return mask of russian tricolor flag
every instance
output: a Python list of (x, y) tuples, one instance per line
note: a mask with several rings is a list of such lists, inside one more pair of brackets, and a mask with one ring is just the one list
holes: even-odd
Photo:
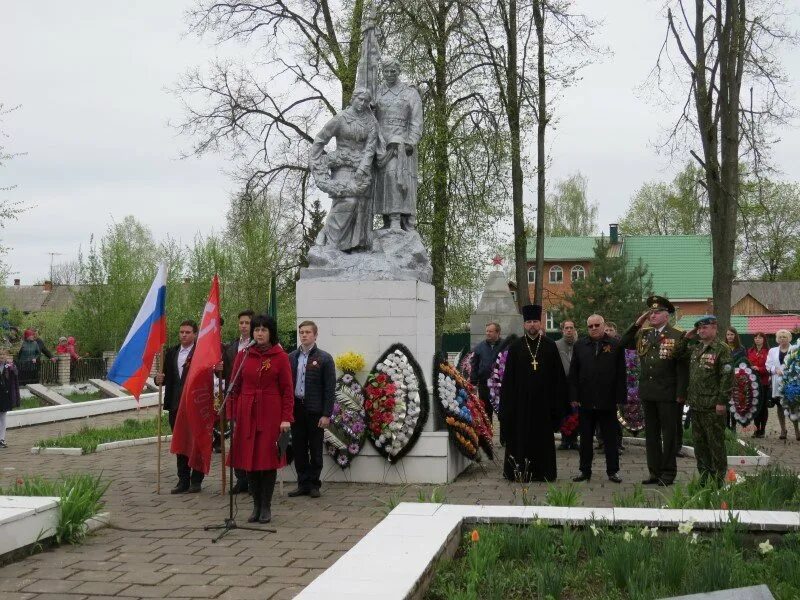
[(166, 342), (166, 317), (165, 313), (166, 275), (165, 265), (161, 264), (140, 310), (108, 374), (107, 378), (128, 390), (138, 400), (147, 378), (149, 377), (154, 356)]

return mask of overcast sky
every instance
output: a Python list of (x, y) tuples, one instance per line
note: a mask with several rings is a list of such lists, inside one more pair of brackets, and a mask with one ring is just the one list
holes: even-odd
[[(22, 108), (5, 117), (1, 127), (9, 137), (3, 142), (9, 151), (27, 153), (0, 169), (0, 186), (17, 185), (12, 192), (0, 192), (1, 197), (34, 207), (0, 233), (3, 244), (10, 246), (11, 278), (19, 277), (27, 284), (47, 278), (52, 252), (56, 263), (75, 258), (81, 245), (86, 249), (91, 234), (100, 237), (110, 222), (131, 214), (149, 225), (157, 238), (170, 234), (185, 240), (220, 227), (233, 184), (224, 171), (232, 166), (223, 155), (180, 161), (179, 154), (190, 145), (167, 124), (182, 117), (179, 104), (167, 91), (189, 67), (204, 65), (219, 51), (208, 42), (187, 35), (183, 12), (193, 0), (139, 1), (80, 0), (76, 2), (45, 0), (37, 2), (7, 2), (0, 23), (0, 102)], [(654, 62), (665, 30), (660, 0), (580, 0), (580, 8), (603, 23), (596, 40), (613, 51), (613, 55), (583, 71), (583, 81), (566, 91), (556, 109), (559, 123), (550, 137), (551, 180), (580, 171), (588, 177), (590, 199), (600, 202), (599, 221), (603, 229), (622, 215), (632, 194), (645, 180), (670, 179), (681, 165), (657, 153), (654, 148), (671, 116), (642, 96), (641, 89)], [(786, 179), (800, 181), (800, 129), (786, 129), (774, 151), (774, 160)], [(788, 73), (800, 74), (800, 50), (783, 57)], [(793, 99), (800, 99), (796, 80), (792, 89)], [(787, 0), (786, 4), (796, 10), (800, 0)]]

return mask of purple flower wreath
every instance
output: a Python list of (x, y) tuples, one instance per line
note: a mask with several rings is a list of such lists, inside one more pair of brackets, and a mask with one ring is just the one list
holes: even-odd
[(635, 435), (644, 429), (644, 413), (639, 391), (639, 387), (638, 383), (640, 370), (640, 366), (638, 356), (636, 350), (625, 350), (627, 397), (626, 403), (618, 411), (618, 419), (623, 428), (626, 429)]

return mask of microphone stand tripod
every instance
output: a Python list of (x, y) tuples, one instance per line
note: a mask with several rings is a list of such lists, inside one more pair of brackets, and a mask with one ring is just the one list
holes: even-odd
[[(229, 508), (228, 517), (224, 519), (223, 524), (211, 525), (204, 526), (204, 531), (221, 530), (217, 536), (211, 540), (214, 544), (233, 529), (238, 529), (261, 532), (276, 533), (275, 529), (256, 527), (247, 525), (241, 526), (237, 524), (234, 518), (233, 513), (234, 496), (232, 492), (234, 475), (233, 470), (234, 448), (234, 437), (236, 424), (232, 422), (231, 435), (231, 444), (229, 456), (229, 469), (228, 486)], [(227, 402), (241, 373), (246, 358), (249, 353), (249, 347), (245, 350), (245, 354), (230, 384), (219, 409), (218, 414), (224, 414)], [(224, 430), (222, 433), (222, 442), (224, 445)], [(233, 410), (231, 414), (236, 414)], [(230, 404), (234, 405), (233, 400)]]

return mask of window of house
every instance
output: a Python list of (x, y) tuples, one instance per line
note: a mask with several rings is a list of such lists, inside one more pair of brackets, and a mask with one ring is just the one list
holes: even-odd
[(536, 270), (535, 266), (533, 266), (528, 269), (528, 283), (531, 284), (535, 284), (536, 278)]
[(546, 313), (546, 329), (547, 331), (551, 331), (556, 329), (555, 324), (554, 317), (553, 313)]
[(574, 281), (585, 278), (585, 270), (583, 266), (579, 265), (574, 265), (571, 270), (571, 281), (575, 282)]
[(559, 283), (563, 283), (563, 269), (557, 265), (550, 268), (549, 275), (549, 282), (557, 284)]

